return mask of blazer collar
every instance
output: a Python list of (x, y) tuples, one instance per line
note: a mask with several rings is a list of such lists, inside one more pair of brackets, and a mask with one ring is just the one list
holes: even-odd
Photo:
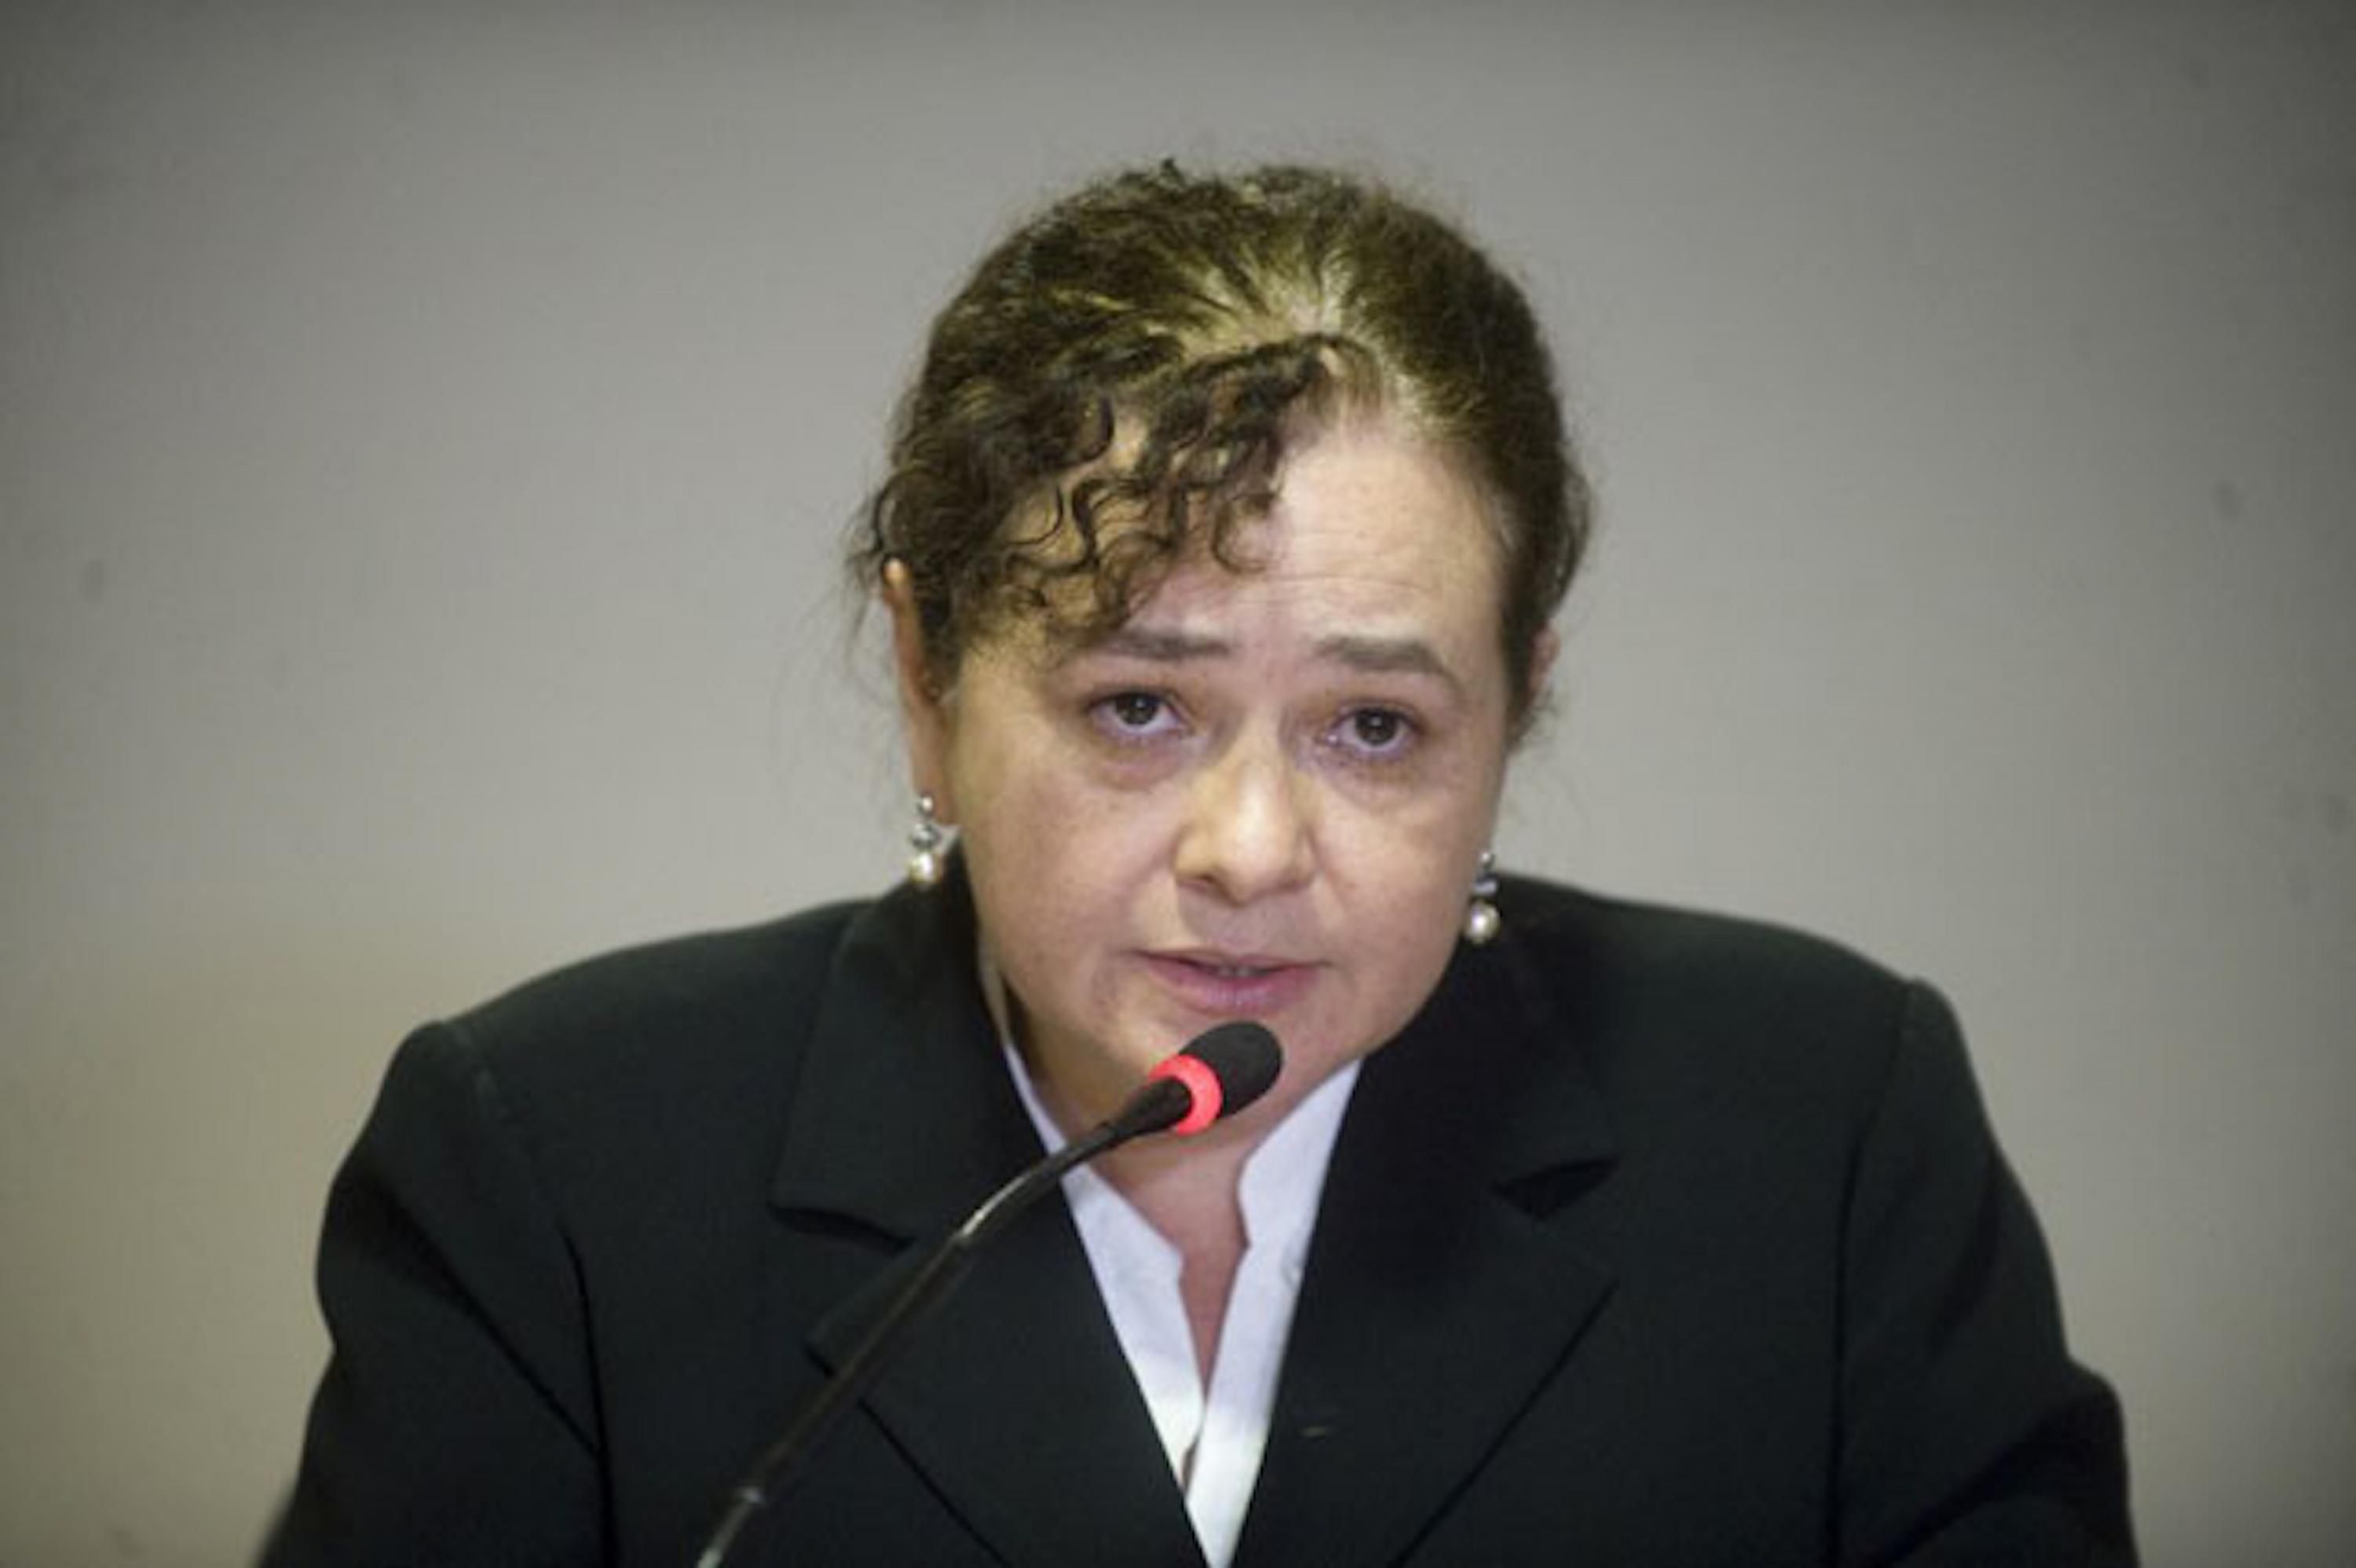
[[(1574, 1037), (1510, 928), (1491, 948), (1462, 951), (1414, 1022), (1365, 1064), (1335, 1147), (1238, 1564), (1391, 1559), (1420, 1532), (1559, 1364), (1611, 1288), (1610, 1274), (1547, 1224), (1609, 1168), (1615, 1143)], [(1001, 1236), (868, 1396), (868, 1409), (952, 1505), (1008, 1561), (1199, 1562), (1183, 1507), (1063, 1204), (1051, 1199)], [(980, 997), (969, 891), (957, 857), (939, 888), (897, 891), (859, 915), (845, 936), (819, 1012), (772, 1195), (779, 1207), (851, 1220), (901, 1243), (938, 1235), (1041, 1150), (1006, 1072)], [(921, 1249), (915, 1246), (812, 1331), (813, 1352), (835, 1366)]]
[(980, 1199), (1042, 1151), (1003, 1067), (976, 977), (976, 934), (961, 857), (952, 855), (943, 883), (927, 891), (905, 884), (854, 916), (836, 953), (814, 1024), (771, 1197), (782, 1209), (826, 1211), (902, 1240), (939, 1233), (960, 1220)]

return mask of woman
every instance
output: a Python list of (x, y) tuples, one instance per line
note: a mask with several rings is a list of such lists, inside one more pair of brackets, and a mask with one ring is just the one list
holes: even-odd
[(605, 959), (547, 978), (408, 1042), (331, 1199), (320, 1283), (337, 1344), (272, 1563), (684, 1563), (745, 1464), (842, 1358), (916, 1249), (1041, 1149), (1109, 1113), (1155, 1061), (1212, 1024), (1248, 1017), (1282, 1039), (1284, 1071), (1264, 1101), (1196, 1139), (1131, 1144), (1014, 1226), (742, 1542), (735, 1562), (1056, 1563), (2128, 1562), (2115, 1404), (2065, 1353), (2042, 1244), (1985, 1126), (1950, 1016), (1934, 995), (1810, 938), (1492, 876), (1487, 848), (1508, 756), (1541, 699), (1588, 516), (1543, 344), (1520, 293), (1450, 227), (1373, 187), (1312, 170), (1198, 179), (1165, 165), (1083, 189), (1001, 244), (940, 318), (853, 562), (888, 612), (918, 821), (910, 883), (882, 900)]

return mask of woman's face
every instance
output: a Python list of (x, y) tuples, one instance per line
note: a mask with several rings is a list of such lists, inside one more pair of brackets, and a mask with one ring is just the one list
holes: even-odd
[(903, 579), (891, 593), (916, 784), (960, 829), (984, 942), (1005, 983), (1017, 1040), (1060, 1120), (1076, 1126), (1109, 1112), (1153, 1063), (1212, 1025), (1236, 1018), (1263, 1020), (1284, 1044), (1287, 1064), (1260, 1123), (1401, 1029), (1434, 987), (1459, 938), (1469, 891), (1494, 826), (1507, 751), (1509, 694), (1498, 638), (1499, 556), (1485, 503), (1454, 467), (1376, 418), (1327, 429), (1290, 454), (1273, 508), (1241, 537), (1261, 570), (1237, 575), (1205, 560), (1173, 571), (1119, 630), (1097, 643), (1068, 646), (1015, 627), (969, 651), (947, 699), (926, 694)]

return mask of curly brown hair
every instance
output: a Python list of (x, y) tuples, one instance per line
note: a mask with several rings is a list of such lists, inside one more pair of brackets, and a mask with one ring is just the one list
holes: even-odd
[(1235, 524), (1265, 508), (1286, 448), (1339, 410), (1381, 410), (1462, 464), (1492, 500), (1504, 565), (1500, 630), (1518, 731), (1535, 702), (1535, 647), (1569, 587), (1590, 529), (1590, 493), (1564, 427), (1550, 356), (1523, 293), (1452, 226), (1373, 183), (1321, 169), (1276, 165), (1224, 177), (1191, 175), (1167, 164), (1103, 177), (1050, 207), (992, 250), (934, 325), (922, 369), (895, 419), (890, 471), (854, 532), (849, 566), (868, 589), (895, 559), (909, 571), (930, 677), (944, 690), (974, 642), (1021, 617), (1079, 639), (1117, 628), (1172, 566), (1199, 549), (1232, 571), (1250, 571)]

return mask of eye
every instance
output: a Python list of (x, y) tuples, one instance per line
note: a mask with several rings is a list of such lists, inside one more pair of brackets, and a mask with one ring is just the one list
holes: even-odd
[(1401, 710), (1389, 707), (1371, 706), (1353, 709), (1344, 714), (1334, 731), (1334, 741), (1365, 759), (1380, 761), (1394, 759), (1403, 754), (1412, 744), (1419, 731), (1415, 720)]
[(1176, 731), (1180, 721), (1172, 703), (1161, 694), (1148, 690), (1126, 689), (1100, 697), (1089, 704), (1090, 719), (1109, 734), (1122, 741), (1150, 739)]

